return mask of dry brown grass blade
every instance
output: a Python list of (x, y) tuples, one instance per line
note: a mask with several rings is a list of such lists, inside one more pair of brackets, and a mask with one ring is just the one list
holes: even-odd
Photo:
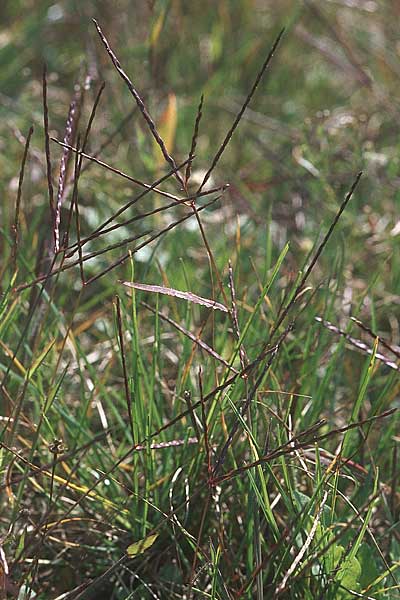
[(223, 304), (197, 295), (191, 292), (185, 292), (176, 289), (163, 286), (146, 284), (135, 282), (122, 281), (121, 283), (126, 286), (132, 288), (153, 293), (158, 293), (182, 299), (217, 310), (228, 313), (228, 309)]

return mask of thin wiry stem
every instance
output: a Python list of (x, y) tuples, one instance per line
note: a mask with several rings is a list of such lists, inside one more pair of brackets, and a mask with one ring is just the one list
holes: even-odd
[(294, 292), (290, 301), (285, 308), (281, 311), (280, 315), (275, 323), (270, 336), (272, 338), (294, 305), (299, 295), (303, 290), (304, 286), (330, 238), (343, 212), (347, 206), (355, 191), (356, 187), (357, 187), (362, 176), (362, 172), (359, 172), (354, 181), (349, 191), (346, 195), (328, 230), (318, 248), (314, 256)]
[(371, 336), (375, 340), (378, 336), (379, 340), (379, 343), (398, 358), (400, 359), (400, 350), (379, 335), (375, 333), (372, 329), (367, 326), (358, 319), (354, 317), (350, 317), (352, 321), (353, 321), (363, 330)]
[(52, 222), (54, 218), (54, 194), (52, 178), (51, 157), (49, 140), (50, 142), (49, 131), (48, 106), (47, 99), (47, 68), (45, 64), (44, 66), (42, 79), (43, 99), (43, 117), (44, 121), (45, 143), (46, 165), (47, 180), (49, 197), (49, 204), (51, 220)]
[[(188, 219), (192, 217), (192, 214), (189, 214), (176, 221), (173, 222), (165, 228), (152, 236), (147, 240), (126, 254), (97, 275), (93, 277), (86, 282), (87, 285), (93, 282), (112, 270), (116, 267), (121, 265), (131, 256), (132, 252), (136, 252), (151, 242), (165, 234)], [(199, 211), (207, 208), (219, 200), (219, 196), (206, 204), (199, 209)]]
[[(73, 190), (67, 225), (65, 229), (65, 238), (64, 248), (67, 249), (72, 215), (73, 210), (75, 209), (76, 232), (77, 238), (77, 244), (80, 263), (80, 268), (82, 285), (84, 285), (84, 274), (82, 260), (82, 247), (80, 235), (79, 202), (78, 204), (78, 184), (82, 170), (83, 155), (78, 151), (75, 155), (75, 166), (74, 173)], [(91, 112), (85, 133), (82, 147), (82, 151), (84, 151), (86, 147), (91, 129), (95, 118), (96, 112), (100, 99), (105, 87), (105, 83), (103, 82), (99, 89), (93, 106)], [(78, 135), (77, 148), (80, 148), (79, 136)]]
[[(178, 220), (171, 223), (166, 227), (152, 236), (144, 242), (126, 254), (95, 276), (86, 281), (85, 285), (92, 283), (126, 261), (131, 255), (176, 227), (194, 215), (191, 213)], [(77, 260), (51, 271), (47, 275), (41, 276), (30, 282), (18, 286), (13, 290), (19, 292), (50, 278), (61, 272), (69, 269), (79, 264), (79, 260)], [(109, 246), (97, 252), (92, 253), (82, 257), (82, 263), (95, 257), (133, 241), (150, 233), (149, 231), (138, 235)], [(212, 200), (198, 209), (200, 211), (208, 208), (221, 198), (217, 197)]]
[(182, 333), (207, 353), (226, 367), (234, 373), (239, 373), (236, 369), (230, 366), (228, 362), (211, 347), (198, 337), (169, 317), (160, 311), (157, 311), (145, 302), (140, 303), (154, 314), (158, 314), (160, 318), (171, 325), (176, 329)]
[[(29, 282), (20, 285), (13, 289), (14, 291), (19, 292), (51, 278), (62, 272), (79, 265), (80, 259), (75, 260), (62, 265), (53, 270), (52, 269), (45, 275), (40, 276)], [(111, 245), (96, 252), (93, 252), (82, 257), (82, 262), (89, 260), (126, 244), (136, 240), (150, 233), (150, 231), (145, 231), (145, 232), (121, 241), (116, 244)], [(55, 259), (53, 259), (52, 268), (54, 267)]]
[(202, 116), (202, 111), (204, 99), (203, 93), (201, 96), (199, 105), (197, 111), (193, 135), (192, 138), (191, 145), (188, 162), (186, 167), (184, 183), (185, 183), (185, 189), (187, 189), (187, 185), (189, 181), (191, 174), (191, 170), (192, 164), (195, 154), (196, 149), (200, 123)]
[[(268, 454), (255, 461), (232, 470), (214, 480), (213, 483), (218, 484), (232, 479), (254, 467), (273, 460), (286, 454), (290, 454), (300, 449), (303, 449), (318, 442), (322, 441), (348, 431), (390, 416), (394, 414), (398, 409), (393, 408), (376, 415), (347, 425), (317, 436), (315, 432), (326, 424), (326, 420), (322, 419), (316, 423), (310, 428), (291, 438), (286, 442), (272, 451)], [(346, 463), (346, 457), (341, 460)], [(302, 441), (306, 437), (310, 438)]]
[[(370, 355), (374, 353), (373, 349), (368, 346), (363, 342), (351, 336), (347, 333), (334, 325), (330, 322), (319, 317), (315, 317), (315, 320), (323, 325), (327, 329), (345, 338), (347, 342), (364, 353)], [(386, 356), (379, 352), (376, 352), (374, 355), (376, 359), (381, 361), (387, 366), (395, 370), (399, 371), (400, 369), (399, 365), (395, 362), (391, 360)], [(378, 336), (379, 343), (381, 341)]]
[(198, 376), (199, 391), (200, 397), (201, 408), (202, 422), (204, 438), (204, 443), (205, 451), (207, 462), (207, 467), (208, 479), (210, 479), (212, 472), (211, 458), (211, 454), (209, 440), (208, 426), (205, 405), (203, 388), (202, 371), (201, 367), (199, 367)]
[[(236, 337), (239, 342), (241, 336), (238, 319), (237, 307), (236, 298), (236, 294), (234, 282), (234, 278), (232, 264), (229, 260), (228, 274), (229, 280), (229, 286), (231, 294), (231, 314), (233, 330)], [(239, 350), (240, 362), (243, 370), (248, 363), (248, 358), (244, 346), (241, 344)]]
[[(56, 143), (74, 152), (79, 152), (85, 158), (91, 161), (121, 177), (130, 181), (135, 184), (145, 188), (150, 191), (154, 191), (159, 194), (173, 200), (179, 200), (179, 197), (167, 192), (160, 190), (133, 177), (128, 175), (122, 171), (111, 166), (95, 157), (80, 151), (75, 147), (65, 143), (55, 138), (51, 137), (50, 139)], [(181, 165), (174, 168), (169, 174), (163, 176), (162, 180), (168, 177), (176, 171)], [(188, 159), (187, 159), (181, 164), (185, 165)]]
[[(176, 201), (164, 206), (160, 206), (150, 211), (144, 213), (140, 213), (133, 217), (125, 221), (113, 225), (104, 229), (100, 228), (81, 241), (80, 246), (82, 247), (90, 241), (97, 239), (111, 232), (126, 226), (130, 225), (135, 222), (140, 221), (147, 217), (158, 213), (167, 211), (172, 208), (185, 204), (186, 206), (186, 199), (182, 199), (181, 201)], [(67, 256), (67, 258), (71, 258), (75, 253), (78, 248), (78, 243), (75, 243), (68, 248), (68, 250), (74, 249)]]
[(146, 108), (145, 104), (126, 73), (123, 69), (117, 57), (111, 48), (108, 41), (105, 36), (96, 20), (92, 18), (100, 38), (115, 68), (120, 76), (126, 84), (130, 92), (134, 98), (140, 111), (148, 125), (151, 132), (165, 159), (175, 171), (175, 176), (180, 184), (184, 189), (184, 181), (179, 173), (174, 159), (169, 153), (163, 140), (159, 133), (153, 120)]
[[(117, 127), (113, 130), (93, 153), (93, 157), (97, 158), (109, 145), (120, 132), (124, 130), (125, 127), (137, 110), (137, 107), (134, 107), (123, 119)], [(82, 168), (82, 172), (87, 170), (91, 163), (86, 163)]]
[(195, 215), (204, 244), (212, 269), (215, 273), (217, 280), (219, 289), (223, 298), (225, 305), (228, 305), (228, 301), (227, 296), (224, 289), (220, 275), (213, 253), (210, 246), (201, 220), (199, 214), (199, 210), (196, 206), (195, 199), (191, 203), (191, 207)]
[[(123, 206), (99, 226), (86, 238), (82, 242), (82, 246), (91, 240), (107, 233), (132, 222), (131, 220), (125, 221), (127, 222), (117, 224), (109, 228), (103, 229), (129, 208), (134, 205), (146, 195), (152, 191), (160, 191), (156, 187), (161, 183), (169, 178), (174, 173), (170, 171), (168, 173), (159, 178), (149, 186), (146, 184), (142, 184), (146, 189), (132, 200)], [(67, 249), (70, 250), (76, 246), (76, 244), (74, 244)], [(82, 157), (83, 153), (76, 151)], [(179, 198), (174, 201), (179, 204)], [(70, 258), (71, 254), (66, 257)], [(177, 198), (173, 196), (174, 199)]]
[(97, 109), (100, 102), (101, 97), (105, 88), (105, 82), (102, 83), (96, 96), (89, 119), (82, 145), (82, 151), (85, 151), (87, 144), (90, 132), (95, 118)]
[(276, 39), (269, 53), (258, 74), (252, 87), (236, 117), (231, 127), (227, 133), (213, 160), (200, 185), (198, 192), (202, 190), (207, 183), (213, 171), (217, 165), (222, 155), (230, 141), (237, 127), (259, 84), (264, 74), (268, 67), (286, 29), (282, 29)]
[[(81, 279), (82, 286), (84, 286), (85, 282), (83, 263), (82, 244), (81, 246), (80, 229), (79, 207), (78, 192), (78, 182), (80, 174), (80, 169), (82, 162), (82, 158), (76, 153), (74, 185), (72, 197), (72, 205), (75, 209), (75, 214), (76, 232), (78, 247), (79, 264)], [(69, 231), (67, 228), (66, 234), (68, 237)], [(77, 145), (79, 148), (79, 139)]]
[(15, 273), (17, 266), (17, 257), (19, 238), (19, 222), (20, 208), (22, 193), (22, 189), (27, 158), (31, 139), (34, 129), (31, 125), (26, 139), (22, 161), (19, 176), (18, 188), (16, 201), (14, 222), (11, 229), (13, 240), (13, 245), (11, 255), (13, 270)]
[[(148, 216), (163, 212), (180, 205), (184, 205), (187, 206), (187, 198), (181, 198), (167, 205), (161, 206), (145, 213), (141, 213), (131, 218), (103, 229), (106, 223), (110, 223), (116, 217), (114, 215), (108, 219), (86, 238), (81, 241), (82, 246), (88, 242), (108, 233), (129, 225)], [(128, 206), (132, 206), (133, 205), (144, 196), (151, 191), (150, 189), (145, 191), (119, 210), (118, 213), (124, 212)], [(207, 191), (204, 195), (209, 195), (222, 192), (227, 188), (223, 186), (221, 187), (217, 187)], [(67, 250), (74, 250), (68, 254), (67, 258), (72, 257), (76, 250), (78, 244), (73, 244)]]
[[(243, 417), (249, 408), (251, 403), (255, 397), (258, 390), (265, 376), (268, 372), (274, 360), (277, 355), (282, 344), (294, 325), (290, 324), (277, 342), (275, 350), (271, 354), (265, 365), (262, 369), (240, 410), (240, 416)], [(225, 443), (215, 464), (213, 471), (213, 477), (214, 479), (225, 460), (228, 450), (239, 427), (241, 418), (237, 417), (236, 418)]]

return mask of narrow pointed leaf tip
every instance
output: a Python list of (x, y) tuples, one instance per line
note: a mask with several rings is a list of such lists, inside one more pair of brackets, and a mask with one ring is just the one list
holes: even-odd
[(190, 292), (186, 292), (162, 286), (123, 281), (122, 284), (128, 287), (144, 291), (163, 294), (179, 298), (217, 310), (227, 313), (229, 312), (226, 306), (216, 301), (199, 296)]

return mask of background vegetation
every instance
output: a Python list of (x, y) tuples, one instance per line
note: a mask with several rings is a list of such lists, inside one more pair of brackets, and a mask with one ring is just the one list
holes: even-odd
[[(207, 0), (87, 1), (7, 0), (0, 5), (0, 241), (1, 543), (0, 588), (4, 598), (70, 599), (189, 598), (397, 599), (400, 563), (398, 430), (400, 261), (399, 256), (399, 106), (400, 44), (398, 36), (399, 4), (394, 0), (265, 1), (249, 0)], [(185, 186), (173, 176), (135, 100), (113, 65), (92, 21), (94, 17), (136, 89), (176, 165), (186, 161), (195, 142), (190, 177)], [(217, 154), (282, 27), (285, 33), (225, 152)], [(150, 289), (127, 287), (122, 281), (181, 290), (220, 303), (212, 307)], [(83, 158), (50, 139), (46, 157), (44, 115), (48, 111), (48, 137), (82, 148), (104, 164)], [(363, 174), (329, 239), (324, 239), (360, 170)], [(55, 250), (57, 202), (60, 208), (60, 251)], [(164, 177), (157, 192), (143, 194), (144, 186)], [(213, 165), (203, 196), (195, 196), (208, 169)], [(43, 101), (43, 64), (47, 66), (47, 99)], [(81, 243), (109, 219), (108, 229)]]

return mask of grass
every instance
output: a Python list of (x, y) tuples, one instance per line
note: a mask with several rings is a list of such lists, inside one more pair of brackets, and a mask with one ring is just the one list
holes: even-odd
[[(398, 177), (396, 8), (392, 2), (294, 2), (260, 3), (249, 0), (194, 3), (176, 1), (108, 3), (12, 2), (1, 8), (0, 53), (1, 234), (0, 363), (1, 526), (0, 587), (3, 598), (69, 599), (188, 598), (390, 599), (399, 597), (399, 342)], [(18, 18), (22, 6), (33, 10)]]

